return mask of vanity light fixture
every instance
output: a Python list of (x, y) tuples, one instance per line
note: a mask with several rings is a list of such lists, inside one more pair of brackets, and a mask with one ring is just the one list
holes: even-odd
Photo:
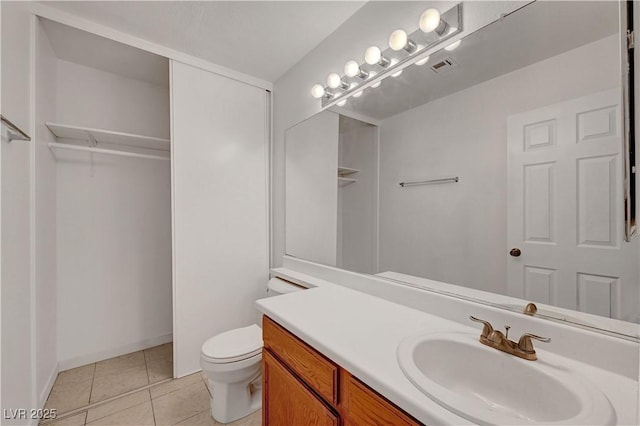
[[(370, 86), (372, 88), (376, 88), (380, 86), (382, 81), (380, 80)], [(370, 78), (376, 77), (374, 76), (378, 74), (374, 71), (370, 72)]]
[[(459, 40), (445, 47), (444, 50), (448, 51), (452, 51), (461, 45), (461, 40)], [(449, 34), (453, 33), (457, 31), (457, 28), (451, 28)]]
[(340, 76), (336, 73), (332, 73), (327, 76), (327, 86), (333, 89), (339, 89), (337, 88), (344, 89), (344, 90), (349, 89), (349, 84), (343, 81), (342, 80)]
[(415, 65), (421, 66), (427, 63), (430, 57), (431, 56), (427, 56), (422, 59), (419, 59), (421, 60), (415, 62)]
[(314, 98), (318, 99), (323, 97), (324, 95), (325, 97), (325, 91), (323, 86), (319, 84), (315, 84), (311, 89), (311, 94)]
[(438, 10), (433, 8), (431, 8), (424, 11), (420, 17), (419, 24), (420, 29), (425, 33), (435, 32), (438, 36), (442, 36), (449, 30), (449, 26), (446, 22), (441, 19), (441, 16)]
[(371, 46), (365, 50), (365, 62), (370, 65), (378, 65), (382, 67), (386, 67), (390, 65), (390, 60), (382, 56), (381, 50), (376, 46)]
[[(321, 99), (323, 107), (333, 105), (344, 106), (348, 97), (360, 97), (365, 89), (369, 87), (376, 88), (380, 86), (383, 78), (400, 76), (405, 68), (413, 64), (421, 66), (427, 63), (430, 58), (430, 53), (440, 47), (450, 51), (456, 48), (461, 44), (460, 40), (452, 43), (448, 40), (459, 34), (462, 28), (462, 3), (458, 3), (441, 14), (439, 10), (432, 8), (426, 9), (420, 16), (418, 28), (408, 33), (401, 29), (396, 30), (391, 33), (388, 40), (389, 47), (382, 51), (377, 45), (372, 45), (364, 51), (364, 63), (354, 60), (350, 60), (345, 63), (343, 68), (344, 74), (332, 73), (327, 76), (326, 86), (317, 84), (312, 87), (311, 93), (314, 98)], [(404, 50), (407, 54), (399, 53)]]
[(417, 46), (413, 41), (409, 39), (407, 33), (403, 30), (399, 29), (392, 32), (389, 38), (389, 46), (392, 50), (397, 51), (404, 50), (410, 54), (417, 50)]
[[(356, 92), (351, 95), (355, 98), (360, 97), (362, 95), (363, 91), (364, 90), (360, 90)], [(350, 87), (350, 89), (354, 89), (359, 85), (356, 83), (352, 83)]]
[(351, 61), (346, 62), (344, 68), (345, 75), (349, 77), (357, 77), (361, 79), (366, 79), (369, 77), (369, 73), (361, 69), (358, 63), (354, 60), (349, 60)]

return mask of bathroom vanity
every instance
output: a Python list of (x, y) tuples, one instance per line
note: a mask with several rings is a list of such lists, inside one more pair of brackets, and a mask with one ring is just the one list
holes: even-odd
[[(333, 269), (322, 277), (286, 270), (287, 277), (307, 286), (308, 290), (257, 301), (257, 307), (265, 315), (263, 323), (263, 424), (457, 424), (638, 424), (638, 342), (628, 340), (498, 309), (469, 301), (395, 284), (376, 277), (364, 277)], [(478, 341), (484, 327), (469, 320), (469, 314), (490, 321), (497, 330), (509, 324), (511, 340), (529, 332), (552, 339), (550, 343), (534, 342), (538, 360), (528, 361), (483, 345)], [(286, 258), (288, 267), (304, 268), (304, 261)], [(428, 364), (437, 364), (437, 371), (429, 371)]]
[(299, 424), (330, 425), (386, 424), (415, 425), (421, 424), (342, 368), (266, 316), (263, 320), (263, 425)]

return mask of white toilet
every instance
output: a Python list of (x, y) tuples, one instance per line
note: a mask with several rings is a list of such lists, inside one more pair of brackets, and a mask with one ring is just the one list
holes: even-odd
[[(261, 386), (261, 375), (262, 329), (254, 324), (246, 327), (234, 329), (217, 335), (207, 340), (202, 346), (200, 364), (208, 378), (209, 388), (212, 394), (211, 413), (215, 420), (224, 423), (228, 423), (246, 416), (261, 408), (262, 391)], [(268, 284), (268, 297), (301, 290), (303, 288), (273, 277)]]

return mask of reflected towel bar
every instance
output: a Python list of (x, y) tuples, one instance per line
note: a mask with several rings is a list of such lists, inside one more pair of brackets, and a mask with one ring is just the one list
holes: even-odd
[(402, 182), (398, 183), (402, 187), (410, 186), (425, 185), (433, 184), (448, 183), (454, 183), (459, 181), (459, 177), (457, 176), (456, 177), (428, 180), (422, 181)]
[(10, 121), (5, 117), (0, 114), (0, 120), (2, 124), (6, 126), (9, 130), (9, 142), (13, 140), (31, 141), (31, 138), (23, 131), (17, 126)]

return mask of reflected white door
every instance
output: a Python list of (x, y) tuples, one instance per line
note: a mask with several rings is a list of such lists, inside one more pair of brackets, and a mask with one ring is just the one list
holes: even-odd
[(508, 248), (519, 249), (521, 254), (508, 252), (508, 291), (511, 296), (609, 317), (631, 320), (626, 313), (635, 311), (638, 297), (638, 238), (631, 243), (624, 242), (624, 222), (621, 148), (622, 140), (620, 90), (614, 89), (512, 116), (508, 120)]

